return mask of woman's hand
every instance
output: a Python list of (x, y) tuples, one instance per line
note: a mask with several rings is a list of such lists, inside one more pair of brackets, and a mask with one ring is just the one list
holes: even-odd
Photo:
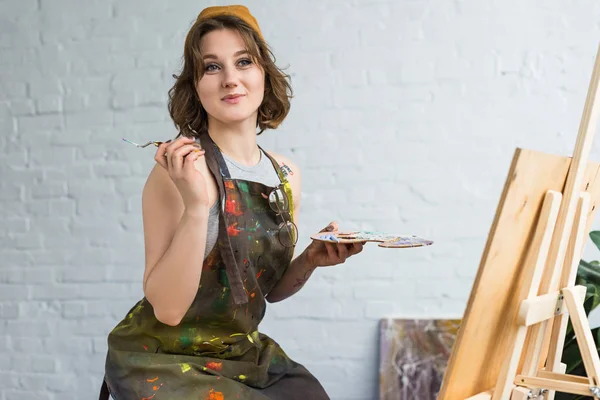
[(181, 137), (173, 141), (165, 142), (159, 146), (155, 155), (155, 159), (157, 163), (167, 170), (171, 179), (177, 188), (182, 198), (186, 211), (190, 212), (205, 209), (209, 206), (209, 200), (206, 179), (202, 172), (196, 169), (194, 164), (196, 160), (203, 156), (205, 152), (193, 138)]
[[(315, 267), (330, 266), (344, 263), (348, 257), (352, 256), (359, 253), (363, 250), (363, 242), (359, 242), (343, 244), (343, 243), (337, 244), (326, 242), (313, 240), (306, 250), (307, 258), (310, 264)], [(338, 232), (338, 226), (336, 222), (332, 222), (320, 232)]]

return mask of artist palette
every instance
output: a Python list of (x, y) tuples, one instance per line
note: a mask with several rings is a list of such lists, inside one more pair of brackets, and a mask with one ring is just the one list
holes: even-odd
[(365, 231), (354, 231), (350, 232), (320, 232), (311, 236), (311, 239), (321, 241), (333, 243), (375, 242), (379, 242), (378, 246), (388, 248), (406, 248), (427, 246), (433, 244), (433, 241), (429, 240), (413, 235), (397, 235)]

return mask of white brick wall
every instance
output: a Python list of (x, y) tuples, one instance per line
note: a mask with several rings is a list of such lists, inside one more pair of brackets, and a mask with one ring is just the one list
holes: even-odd
[[(462, 314), (514, 148), (518, 146), (564, 155), (572, 152), (600, 34), (600, 2), (593, 0), (566, 2), (558, 0), (446, 0), (258, 1), (244, 2), (257, 17), (282, 66), (289, 65), (296, 94), (290, 116), (278, 132), (268, 132), (260, 140), (265, 147), (291, 155), (304, 170), (301, 248), (308, 244), (307, 237), (335, 218), (343, 228), (361, 228), (422, 234), (437, 241), (431, 248), (395, 251), (369, 247), (346, 265), (319, 270), (302, 292), (288, 301), (270, 306), (263, 328), (320, 378), (334, 399), (376, 399), (378, 382), (378, 319), (385, 316), (456, 317)], [(133, 0), (0, 0), (0, 400), (80, 400), (97, 398), (106, 348), (106, 335), (142, 293), (143, 245), (139, 195), (152, 162), (153, 149), (138, 150), (121, 142), (121, 137), (142, 141), (171, 137), (174, 133), (166, 108), (166, 94), (179, 65), (185, 32), (202, 7), (220, 2)], [(594, 146), (592, 158), (600, 161), (600, 138)], [(588, 246), (588, 258), (598, 258), (598, 253)]]

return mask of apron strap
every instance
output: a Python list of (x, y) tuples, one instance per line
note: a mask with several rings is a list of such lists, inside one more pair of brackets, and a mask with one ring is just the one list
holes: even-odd
[(288, 201), (290, 210), (289, 212), (292, 223), (294, 220), (294, 204), (292, 190), (287, 178), (278, 163), (272, 156), (259, 146), (258, 146), (261, 151), (268, 157), (272, 164), (280, 180), (282, 188), (285, 192), (286, 196), (288, 197)]
[[(199, 137), (202, 147), (205, 151), (205, 157), (208, 167), (215, 179), (219, 188), (221, 207), (221, 211), (219, 219), (219, 224), (218, 239), (223, 244), (220, 248), (221, 254), (225, 263), (227, 276), (235, 304), (244, 304), (248, 302), (248, 298), (237, 264), (235, 256), (227, 230), (228, 225), (227, 216), (224, 207), (225, 202), (224, 175), (229, 176), (229, 172), (226, 166), (223, 158), (220, 152), (212, 140), (207, 133), (203, 132)], [(218, 163), (220, 158), (223, 163)]]
[[(220, 172), (220, 176), (221, 176), (226, 179), (231, 179), (231, 176), (228, 168), (224, 158), (220, 150), (216, 144), (212, 140), (208, 134), (206, 134), (206, 135), (211, 143), (215, 151), (214, 153)], [(201, 146), (204, 148), (204, 145)]]

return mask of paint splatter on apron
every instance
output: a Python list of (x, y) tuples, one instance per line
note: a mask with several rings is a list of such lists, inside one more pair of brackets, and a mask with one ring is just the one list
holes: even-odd
[[(167, 399), (190, 400), (268, 399), (311, 400), (329, 399), (319, 382), (301, 365), (291, 360), (276, 342), (258, 331), (258, 326), (265, 313), (266, 305), (265, 297), (277, 283), (291, 262), (293, 247), (284, 247), (277, 236), (282, 224), (281, 216), (272, 210), (266, 198), (274, 188), (255, 182), (231, 179), (221, 153), (207, 135), (203, 133), (201, 140), (208, 165), (219, 186), (221, 203), (220, 228), (217, 243), (204, 262), (200, 284), (195, 299), (179, 325), (174, 327), (163, 324), (155, 318), (152, 306), (145, 298), (138, 302), (109, 335), (105, 380), (115, 400), (156, 400)], [(268, 154), (279, 176), (292, 210), (290, 185), (275, 161)]]

